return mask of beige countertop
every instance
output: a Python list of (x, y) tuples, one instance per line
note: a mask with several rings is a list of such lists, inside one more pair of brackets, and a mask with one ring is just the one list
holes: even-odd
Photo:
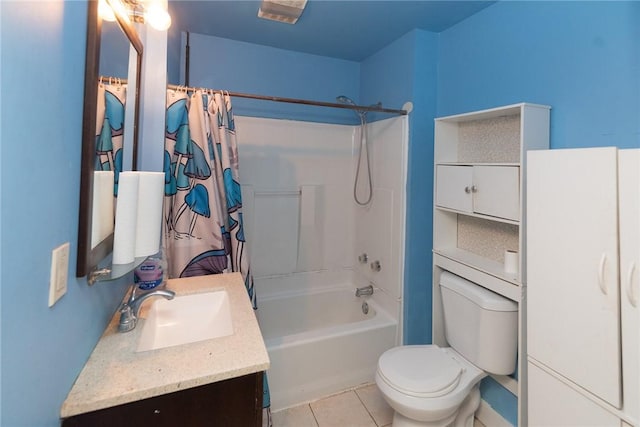
[(119, 312), (114, 315), (60, 409), (62, 418), (110, 407), (266, 370), (269, 368), (269, 357), (241, 275), (236, 273), (168, 280), (167, 288), (181, 295), (226, 289), (230, 299), (234, 334), (227, 336), (183, 345), (136, 353), (136, 348), (148, 309), (156, 298), (151, 298), (143, 303), (137, 327), (132, 332), (122, 333), (117, 332)]

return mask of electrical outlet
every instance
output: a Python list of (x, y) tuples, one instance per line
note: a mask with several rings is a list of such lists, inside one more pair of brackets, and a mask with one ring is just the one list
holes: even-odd
[(70, 243), (66, 242), (53, 250), (52, 253), (49, 295), (49, 307), (53, 306), (67, 291), (69, 253)]

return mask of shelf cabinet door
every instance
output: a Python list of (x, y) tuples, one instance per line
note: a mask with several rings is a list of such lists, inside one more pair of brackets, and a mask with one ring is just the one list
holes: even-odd
[(639, 350), (640, 344), (639, 339), (640, 311), (637, 307), (640, 303), (640, 149), (630, 149), (618, 151), (619, 192), (618, 201), (619, 205), (620, 255), (621, 312), (622, 342), (623, 398), (623, 409), (636, 423), (640, 422), (640, 398), (639, 381), (640, 377), (639, 366), (640, 354)]
[(616, 407), (621, 408), (621, 383), (618, 268), (617, 149), (612, 148), (530, 151), (528, 155), (527, 194), (528, 201), (527, 210), (527, 325), (528, 355)]
[(438, 206), (465, 212), (473, 212), (473, 198), (471, 190), (473, 177), (473, 168), (470, 166), (458, 166), (438, 165), (436, 171), (436, 205)]
[(528, 368), (528, 427), (619, 427), (621, 423), (620, 419), (578, 392), (533, 364), (529, 361)]
[(520, 213), (519, 174), (519, 167), (515, 166), (473, 166), (473, 208), (474, 212), (491, 216), (509, 219), (516, 221), (519, 220)]
[(520, 216), (519, 167), (515, 166), (476, 166), (438, 165), (436, 171), (436, 205), (442, 207), (468, 213), (474, 213), (518, 221)]

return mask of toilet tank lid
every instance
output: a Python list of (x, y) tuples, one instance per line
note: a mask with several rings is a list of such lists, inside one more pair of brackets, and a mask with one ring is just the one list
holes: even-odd
[(443, 271), (440, 277), (440, 285), (466, 298), (483, 309), (493, 311), (499, 311), (508, 312), (517, 311), (518, 307), (517, 303), (487, 289), (475, 283), (453, 274), (447, 271)]

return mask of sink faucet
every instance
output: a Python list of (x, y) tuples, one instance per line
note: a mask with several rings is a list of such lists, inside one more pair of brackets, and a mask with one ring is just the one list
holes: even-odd
[(130, 296), (126, 303), (123, 303), (120, 309), (120, 319), (118, 327), (118, 332), (127, 332), (133, 330), (136, 326), (141, 305), (147, 299), (154, 296), (161, 296), (169, 300), (173, 299), (175, 295), (175, 292), (168, 290), (154, 290), (138, 296), (136, 294), (136, 289), (137, 285), (133, 284)]
[(368, 286), (356, 288), (356, 292), (355, 295), (356, 297), (372, 295), (374, 291), (372, 285), (368, 285)]

